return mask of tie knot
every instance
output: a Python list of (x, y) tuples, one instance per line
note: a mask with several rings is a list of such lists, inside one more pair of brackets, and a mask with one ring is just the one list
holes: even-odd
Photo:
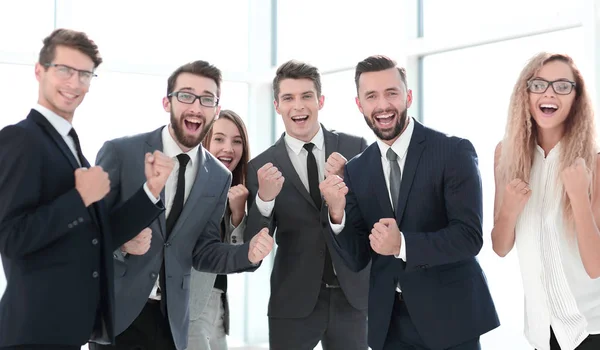
[(76, 141), (78, 142), (79, 139), (77, 134), (74, 128), (71, 128), (71, 129), (68, 134), (70, 136)]
[(312, 143), (305, 143), (303, 147), (309, 152), (313, 152), (312, 151), (315, 145)]
[(190, 156), (184, 153), (182, 153), (177, 156), (180, 166), (180, 168), (185, 168), (190, 160)]
[(386, 157), (388, 161), (396, 161), (398, 157), (396, 153), (395, 153), (391, 147), (387, 150), (386, 155)]

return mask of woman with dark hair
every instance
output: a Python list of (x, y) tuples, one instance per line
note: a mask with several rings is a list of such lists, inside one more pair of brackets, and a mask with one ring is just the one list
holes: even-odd
[[(248, 191), (245, 186), (247, 166), (249, 161), (249, 148), (247, 131), (243, 121), (236, 113), (230, 110), (222, 110), (201, 144), (226, 167), (232, 172), (232, 182), (228, 197), (228, 204), (221, 225), (221, 237), (223, 241), (232, 244), (243, 244), (243, 234), (246, 224), (246, 202), (248, 195)], [(227, 275), (216, 275), (213, 285), (205, 285), (207, 274), (193, 270), (192, 277), (190, 304), (190, 322), (188, 346), (188, 350), (222, 350), (227, 349), (226, 335), (229, 334), (229, 312), (227, 296)]]

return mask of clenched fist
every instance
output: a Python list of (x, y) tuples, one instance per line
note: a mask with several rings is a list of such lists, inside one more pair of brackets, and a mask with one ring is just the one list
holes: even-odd
[(155, 198), (159, 198), (160, 194), (166, 183), (166, 182), (174, 167), (174, 160), (157, 150), (153, 153), (146, 153), (145, 158), (145, 172), (148, 188)]
[(267, 202), (274, 200), (281, 190), (285, 179), (280, 171), (271, 163), (267, 163), (260, 168), (257, 172), (258, 181), (259, 185), (258, 194), (259, 198), (264, 201)]
[(229, 188), (228, 195), (229, 207), (231, 211), (231, 218), (232, 222), (236, 227), (241, 222), (245, 214), (246, 203), (249, 193), (248, 189), (244, 185), (240, 184)]
[(336, 175), (331, 175), (319, 184), (320, 191), (323, 196), (326, 203), (329, 208), (329, 214), (333, 224), (340, 224), (343, 217), (346, 201), (345, 197), (349, 190), (343, 181), (342, 178)]
[(589, 198), (590, 188), (592, 177), (591, 171), (587, 168), (585, 160), (582, 158), (577, 158), (572, 165), (564, 169), (561, 173), (561, 179), (568, 195), (571, 201), (575, 201), (578, 199), (582, 199)]
[(502, 203), (502, 207), (504, 211), (512, 216), (518, 216), (521, 212), (526, 204), (531, 195), (531, 190), (526, 182), (525, 182), (520, 179), (514, 179), (509, 183), (507, 184), (504, 193)]
[(148, 228), (143, 229), (138, 235), (131, 240), (124, 244), (121, 249), (124, 252), (133, 255), (143, 255), (149, 250), (151, 242), (152, 234), (152, 229)]
[(273, 247), (273, 238), (269, 234), (268, 228), (263, 228), (258, 234), (253, 237), (249, 244), (248, 259), (252, 264), (256, 264), (263, 260), (271, 251)]
[(95, 166), (88, 169), (86, 168), (78, 168), (75, 172), (75, 188), (79, 193), (86, 207), (104, 198), (110, 191), (110, 180), (108, 174), (99, 166)]
[(336, 175), (343, 179), (344, 173), (344, 167), (347, 162), (347, 160), (344, 156), (337, 152), (333, 152), (329, 157), (325, 165), (325, 179), (331, 175)]

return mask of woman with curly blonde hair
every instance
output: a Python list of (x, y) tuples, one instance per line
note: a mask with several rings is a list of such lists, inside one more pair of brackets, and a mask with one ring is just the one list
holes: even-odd
[(562, 54), (540, 53), (532, 58), (522, 71), (512, 93), (505, 136), (495, 151), (495, 175), (496, 187), (494, 208), (493, 249), (502, 258), (516, 245), (518, 253), (525, 297), (525, 335), (532, 346), (540, 350), (576, 350), (600, 349), (600, 244), (600, 232), (596, 222), (600, 222), (600, 166), (598, 159), (593, 108), (583, 78), (571, 57)]

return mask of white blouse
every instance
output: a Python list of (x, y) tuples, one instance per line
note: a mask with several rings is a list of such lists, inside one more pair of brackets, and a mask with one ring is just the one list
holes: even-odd
[(532, 193), (516, 224), (516, 243), (523, 282), (525, 302), (525, 336), (533, 347), (540, 350), (550, 350), (550, 326), (553, 331), (562, 350), (573, 350), (590, 334), (600, 334), (600, 279), (591, 279), (585, 271), (577, 246), (576, 233), (566, 225), (563, 215), (563, 187), (559, 175), (560, 142), (545, 158), (543, 149), (537, 145), (533, 161), (529, 183)]

